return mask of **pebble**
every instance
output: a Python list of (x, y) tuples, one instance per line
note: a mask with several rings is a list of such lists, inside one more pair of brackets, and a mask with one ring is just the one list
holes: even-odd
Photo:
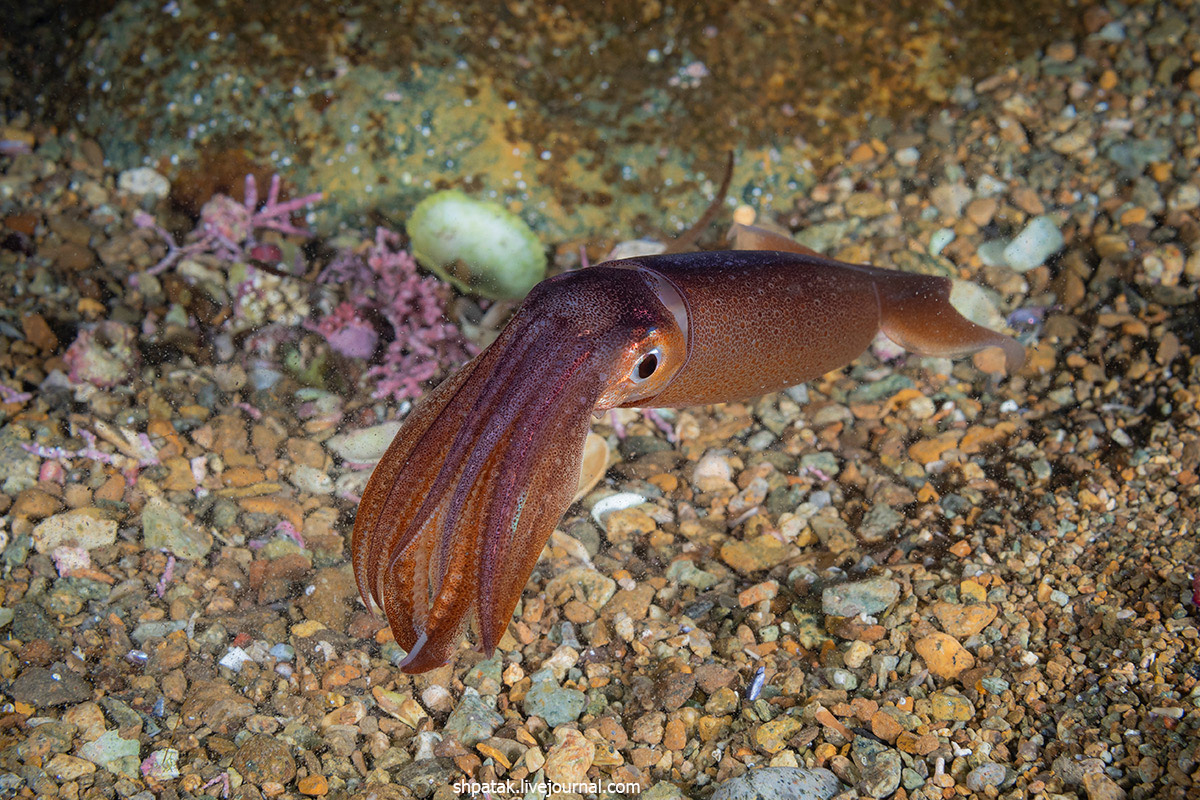
[(256, 734), (248, 737), (235, 752), (231, 766), (235, 769), (250, 783), (260, 786), (272, 782), (286, 786), (296, 775), (296, 763), (287, 744), (271, 736), (260, 734)]
[(427, 708), (436, 712), (450, 712), (454, 707), (454, 702), (453, 697), (447, 688), (439, 684), (432, 684), (421, 690), (421, 703)]
[(166, 198), (170, 192), (170, 184), (167, 178), (150, 167), (136, 167), (119, 173), (117, 185), (121, 191), (140, 196), (156, 199)]
[(726, 781), (718, 785), (711, 796), (711, 800), (760, 800), (765, 797), (774, 800), (828, 800), (841, 790), (842, 784), (832, 772), (823, 768), (808, 769), (797, 767), (761, 767), (748, 770), (741, 776)]
[(676, 717), (669, 720), (665, 727), (663, 741), (663, 746), (670, 751), (682, 751), (686, 745), (688, 740), (686, 727), (681, 719)]
[(737, 487), (732, 482), (732, 468), (726, 455), (716, 451), (709, 451), (696, 463), (692, 476), (692, 485), (697, 491), (707, 493), (733, 493), (737, 491)]
[(825, 588), (822, 593), (822, 611), (826, 616), (855, 617), (862, 615), (877, 615), (896, 603), (900, 594), (900, 585), (894, 581), (884, 578), (873, 578), (867, 580), (836, 585)]
[[(1168, 198), (1168, 207), (1174, 211), (1190, 211), (1200, 207), (1200, 185), (1193, 183), (1184, 183), (1173, 190)], [(1194, 72), (1200, 76), (1200, 68)]]
[(48, 668), (37, 666), (26, 667), (12, 684), (9, 691), (13, 699), (38, 709), (75, 704), (92, 698), (93, 690), (91, 684), (72, 671), (61, 668)]
[(59, 348), (60, 343), (50, 326), (41, 314), (34, 313), (25, 316), (22, 320), (22, 330), (27, 340), (41, 351), (45, 353), (52, 353)]
[(740, 703), (740, 699), (737, 693), (730, 688), (724, 687), (712, 693), (705, 705), (705, 709), (710, 715), (721, 716), (731, 713), (737, 709)]
[(498, 653), (489, 658), (479, 662), (462, 677), (464, 685), (475, 688), (482, 697), (493, 697), (501, 691), (502, 670), (502, 656)]
[(42, 519), (53, 515), (62, 508), (62, 500), (36, 487), (32, 487), (22, 490), (9, 510), (12, 518)]
[(612, 260), (653, 255), (657, 255), (665, 251), (667, 247), (666, 243), (647, 239), (635, 239), (617, 242), (605, 258), (605, 260)]
[(768, 753), (773, 754), (780, 752), (788, 745), (788, 741), (804, 727), (803, 722), (793, 717), (783, 716), (760, 725), (754, 735), (755, 743)]
[(68, 755), (64, 753), (58, 753), (45, 766), (45, 771), (59, 781), (74, 781), (87, 775), (94, 774), (97, 765), (86, 759)]
[(737, 673), (728, 667), (713, 663), (708, 663), (697, 666), (694, 672), (696, 683), (702, 691), (708, 694), (712, 694), (720, 689), (729, 687), (737, 679)]
[(547, 753), (544, 767), (547, 779), (564, 785), (575, 784), (583, 781), (596, 756), (596, 746), (578, 730), (566, 727), (555, 727), (555, 742)]
[(317, 570), (299, 603), (309, 621), (321, 623), (331, 630), (340, 631), (345, 629), (357, 595), (357, 588), (350, 566), (344, 563), (334, 567), (327, 567)]
[(297, 783), (297, 790), (303, 795), (315, 797), (323, 796), (329, 792), (329, 783), (325, 776), (317, 774), (313, 774), (300, 779)]
[(373, 465), (380, 460), (400, 429), (401, 421), (390, 421), (381, 424), (336, 435), (325, 441), (326, 447), (345, 462), (357, 465)]
[(969, 772), (964, 781), (967, 788), (974, 792), (982, 793), (989, 787), (999, 788), (1004, 782), (1008, 775), (1008, 771), (1003, 764), (985, 763), (976, 767)]
[(162, 782), (176, 779), (179, 775), (179, 751), (173, 748), (165, 748), (152, 752), (142, 763), (140, 769), (145, 777)]
[(933, 605), (932, 610), (945, 632), (951, 636), (960, 639), (969, 637), (981, 632), (995, 619), (999, 609), (993, 605), (960, 605), (939, 601)]
[(64, 545), (79, 547), (87, 551), (113, 544), (116, 538), (118, 524), (115, 520), (109, 519), (101, 509), (90, 507), (78, 509), (55, 515), (44, 520), (33, 529), (33, 542), (36, 550), (40, 553), (49, 553)]
[(860, 793), (867, 797), (884, 798), (891, 796), (900, 785), (903, 764), (900, 754), (895, 750), (863, 736), (855, 736), (851, 751), (851, 758), (859, 770), (860, 777), (857, 784)]
[(771, 599), (775, 598), (779, 589), (779, 583), (773, 580), (769, 580), (755, 585), (741, 592), (738, 597), (738, 603), (741, 608), (746, 608)]
[(91, 701), (87, 701), (67, 709), (63, 715), (63, 721), (78, 726), (80, 738), (84, 741), (92, 741), (100, 737), (105, 731), (105, 721), (103, 713), (98, 704)]
[(294, 467), (290, 476), (290, 481), (300, 490), (315, 495), (326, 495), (332, 493), (334, 489), (334, 480), (328, 473), (303, 464), (299, 464)]
[(1074, 756), (1065, 754), (1055, 758), (1051, 765), (1052, 773), (1068, 786), (1081, 785), (1086, 775), (1102, 773), (1105, 767), (1104, 763), (1100, 758)]
[(145, 646), (148, 641), (155, 639), (164, 639), (172, 633), (186, 629), (187, 622), (183, 620), (161, 620), (140, 623), (129, 635), (139, 647)]
[(597, 612), (611, 600), (617, 589), (616, 581), (591, 567), (573, 567), (559, 573), (546, 584), (545, 590), (548, 600), (557, 605), (565, 605), (569, 598), (575, 598)]
[(750, 540), (732, 539), (722, 545), (720, 551), (720, 559), (739, 573), (747, 574), (771, 568), (785, 560), (789, 554), (789, 547), (773, 536), (763, 534)]
[(975, 715), (975, 708), (968, 699), (960, 695), (944, 691), (938, 691), (930, 694), (931, 709), (930, 713), (934, 719), (949, 721), (970, 721)]
[(914, 648), (925, 662), (931, 673), (941, 678), (952, 679), (974, 666), (976, 659), (954, 637), (944, 633), (933, 633), (917, 641)]
[(116, 774), (131, 778), (135, 778), (140, 769), (140, 743), (135, 739), (124, 739), (114, 730), (109, 730), (97, 739), (81, 746), (78, 751), (80, 756), (96, 765)]
[(1082, 783), (1087, 796), (1088, 800), (1125, 800), (1127, 794), (1120, 786), (1107, 775), (1102, 773), (1090, 773), (1084, 776)]
[(608, 495), (596, 501), (592, 508), (591, 514), (596, 523), (604, 527), (606, 517), (618, 511), (632, 508), (647, 502), (647, 498), (640, 494), (629, 492)]
[[(450, 786), (462, 773), (453, 760), (448, 758), (431, 758), (417, 758), (401, 767), (392, 776), (392, 783), (410, 790), (411, 794), (419, 798), (427, 798), (433, 796), (435, 791), (444, 786)], [(369, 799), (373, 795), (367, 791), (366, 795)], [(405, 797), (398, 793), (392, 797)]]
[(955, 218), (960, 216), (964, 207), (973, 197), (971, 189), (962, 183), (947, 183), (940, 184), (933, 189), (930, 195), (931, 200), (936, 208), (945, 216)]
[(999, 207), (999, 202), (993, 197), (984, 197), (980, 196), (971, 201), (965, 208), (965, 213), (968, 219), (977, 226), (982, 227), (988, 225), (994, 217)]
[(848, 668), (853, 669), (857, 669), (862, 666), (874, 651), (871, 645), (862, 641), (852, 641), (843, 656), (843, 661)]
[(161, 498), (150, 498), (142, 509), (141, 522), (143, 537), (143, 546), (148, 549), (165, 551), (185, 560), (198, 560), (203, 558), (212, 550), (213, 538), (211, 534), (189, 521), (184, 514)]
[(956, 234), (952, 229), (946, 228), (942, 228), (932, 234), (930, 238), (928, 249), (929, 254), (935, 256), (940, 255), (943, 250), (955, 240)]
[(637, 538), (643, 537), (657, 530), (657, 523), (650, 515), (636, 507), (612, 510), (602, 517), (601, 524), (611, 543), (618, 544)]
[(1004, 254), (1005, 249), (1008, 243), (1006, 240), (998, 239), (993, 239), (981, 243), (977, 249), (976, 253), (980, 260), (985, 266), (994, 267), (1008, 266)]
[[(803, 470), (812, 471), (817, 471), (830, 478), (835, 477), (840, 471), (840, 465), (835, 455), (828, 452), (822, 451), (814, 453), (805, 453), (800, 460), (800, 465)], [(864, 396), (855, 398), (869, 401), (874, 398), (873, 392), (869, 392)]]
[(968, 281), (955, 280), (952, 285), (950, 303), (966, 318), (977, 324), (997, 330), (1004, 330), (1008, 325), (1006, 320), (999, 310), (999, 298), (996, 292)]
[(863, 518), (858, 534), (867, 541), (879, 541), (889, 536), (900, 527), (904, 520), (904, 516), (889, 506), (882, 504), (875, 504)]
[(200, 681), (190, 687), (186, 697), (181, 704), (180, 715), (185, 725), (194, 728), (204, 724), (219, 732), (227, 731), (230, 726), (254, 713), (254, 705), (252, 700), (236, 692), (229, 683), (220, 680)]
[(236, 673), (240, 672), (243, 666), (247, 663), (253, 661), (253, 658), (244, 650), (240, 647), (234, 646), (230, 646), (218, 662), (221, 666), (231, 670)]
[(550, 657), (543, 661), (542, 668), (550, 670), (556, 681), (561, 681), (566, 677), (568, 670), (576, 665), (579, 660), (579, 652), (572, 647), (564, 644), (559, 646)]
[(169, 469), (169, 474), (161, 483), (162, 487), (169, 491), (192, 491), (197, 485), (196, 478), (189, 461), (181, 457), (175, 457), (164, 460), (164, 465)]
[(927, 465), (937, 461), (948, 451), (956, 447), (961, 436), (961, 431), (948, 431), (929, 438), (920, 440), (909, 446), (908, 453), (913, 460), (922, 465)]
[(1032, 218), (1017, 236), (1010, 241), (1003, 251), (1003, 257), (1006, 264), (1018, 272), (1027, 272), (1041, 265), (1050, 256), (1062, 249), (1064, 242), (1064, 237), (1057, 223), (1050, 216), (1042, 215)]
[(471, 747), (492, 736), (498, 727), (503, 724), (504, 718), (488, 703), (484, 701), (477, 689), (469, 686), (464, 689), (458, 704), (442, 728), (443, 735), (457, 739), (463, 746)]
[(550, 728), (554, 728), (576, 720), (582, 714), (587, 702), (586, 696), (581, 691), (560, 686), (553, 673), (546, 668), (533, 673), (530, 677), (532, 684), (525, 696), (522, 706), (527, 716), (540, 716)]
[(706, 591), (720, 582), (720, 578), (711, 572), (700, 569), (691, 558), (680, 558), (673, 562), (667, 569), (665, 575), (668, 580), (684, 585), (693, 587), (701, 591)]
[(897, 718), (894, 708), (890, 714), (887, 710), (881, 710), (872, 715), (870, 722), (872, 732), (881, 739), (889, 743), (895, 743), (900, 735), (905, 732), (905, 728)]

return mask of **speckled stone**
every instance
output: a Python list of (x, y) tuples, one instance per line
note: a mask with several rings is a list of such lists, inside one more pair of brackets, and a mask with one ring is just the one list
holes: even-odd
[(822, 611), (829, 616), (854, 617), (862, 614), (873, 615), (880, 613), (896, 602), (899, 597), (900, 587), (897, 582), (884, 578), (874, 578), (868, 580), (842, 584), (825, 588), (822, 593)]
[(899, 786), (903, 764), (900, 754), (895, 750), (863, 736), (856, 736), (851, 751), (851, 757), (859, 769), (860, 777), (858, 784), (859, 789), (863, 796), (885, 798), (893, 794)]
[(530, 676), (532, 684), (523, 701), (523, 708), (527, 715), (540, 717), (552, 728), (576, 720), (582, 712), (586, 704), (586, 697), (583, 692), (560, 686), (549, 669), (542, 669)]
[(116, 521), (108, 518), (103, 511), (97, 508), (82, 508), (47, 518), (35, 527), (33, 533), (34, 547), (41, 553), (48, 553), (63, 545), (77, 546), (85, 550), (89, 550), (111, 544), (115, 541), (118, 526)]
[(975, 707), (966, 697), (941, 690), (930, 695), (931, 708), (930, 712), (934, 719), (952, 721), (967, 721), (975, 717)]
[(91, 762), (116, 774), (131, 778), (136, 776), (140, 763), (139, 755), (140, 747), (138, 740), (122, 738), (116, 730), (109, 730), (97, 739), (82, 746), (79, 750), (79, 755)]
[(503, 717), (481, 697), (480, 693), (473, 687), (466, 687), (458, 704), (444, 725), (443, 732), (444, 736), (451, 736), (467, 747), (471, 747), (491, 736), (504, 721)]
[(296, 763), (287, 744), (271, 736), (259, 734), (250, 737), (239, 747), (234, 756), (232, 766), (250, 782), (260, 786), (268, 782), (287, 784), (296, 775)]
[(71, 671), (61, 667), (48, 668), (31, 666), (23, 671), (13, 683), (10, 690), (12, 697), (18, 701), (40, 709), (78, 703), (92, 698), (92, 686), (83, 678)]
[(556, 741), (547, 754), (545, 763), (546, 777), (563, 785), (581, 782), (594, 761), (597, 747), (579, 731), (572, 728), (563, 727), (555, 731)]
[(842, 787), (836, 776), (828, 770), (821, 768), (811, 770), (797, 767), (763, 767), (749, 770), (742, 775), (720, 784), (712, 794), (712, 800), (761, 800), (768, 797), (774, 800), (827, 800), (837, 793)]
[(964, 781), (968, 789), (974, 792), (984, 792), (988, 786), (998, 787), (1002, 784), (1007, 776), (1008, 771), (1003, 765), (994, 763), (985, 763), (976, 767), (969, 772)]
[(190, 521), (176, 508), (160, 498), (151, 498), (143, 508), (141, 519), (144, 546), (148, 549), (162, 549), (183, 559), (194, 560), (202, 559), (212, 549), (213, 543), (212, 535)]
[(14, 496), (36, 484), (38, 477), (38, 471), (41, 460), (38, 456), (25, 450), (22, 446), (31, 443), (32, 438), (28, 429), (15, 423), (0, 427), (0, 491)]

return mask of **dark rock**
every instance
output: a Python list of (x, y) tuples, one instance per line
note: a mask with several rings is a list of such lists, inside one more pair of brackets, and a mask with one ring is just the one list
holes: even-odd
[(275, 782), (286, 785), (296, 776), (296, 764), (289, 747), (274, 737), (262, 734), (249, 737), (239, 748), (233, 759), (232, 766), (249, 781), (260, 786), (268, 782)]
[(657, 688), (660, 695), (661, 706), (664, 710), (671, 711), (678, 709), (691, 697), (696, 685), (696, 678), (694, 674), (688, 673), (673, 673), (658, 681)]
[(14, 700), (28, 704), (36, 708), (44, 708), (74, 704), (91, 699), (93, 689), (89, 682), (67, 669), (62, 664), (57, 664), (50, 668), (40, 667), (29, 667), (13, 682), (10, 692)]

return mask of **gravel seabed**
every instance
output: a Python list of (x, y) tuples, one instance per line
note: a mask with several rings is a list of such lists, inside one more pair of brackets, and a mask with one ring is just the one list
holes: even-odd
[[(145, 276), (167, 252), (160, 234), (134, 222), (138, 209), (165, 215), (152, 186), (123, 184), (94, 141), (15, 118), (0, 133), (0, 523), (0, 796), (59, 798), (457, 797), (468, 781), (526, 786), (618, 784), (640, 797), (822, 797), (1183, 798), (1200, 796), (1200, 639), (1192, 583), (1198, 567), (1200, 331), (1200, 8), (1114, 5), (1085, 13), (1084, 34), (956, 91), (942, 110), (846, 145), (842, 161), (788, 208), (759, 209), (759, 218), (836, 257), (972, 279), (974, 314), (1018, 332), (1030, 357), (1017, 376), (1001, 377), (987, 355), (956, 363), (900, 355), (880, 344), (842, 372), (752, 403), (602, 416), (592, 428), (612, 449), (609, 471), (559, 524), (495, 658), (464, 648), (449, 666), (406, 677), (389, 630), (359, 602), (345, 554), (363, 465), (398, 408), (374, 401), (357, 365), (341, 364), (338, 380), (310, 386), (324, 346), (298, 323), (323, 300), (318, 286), (214, 259)], [(239, 269), (255, 281), (261, 302), (231, 318), (210, 282)], [(283, 369), (281, 350), (251, 351), (257, 326), (289, 325), (301, 368)], [(477, 306), (459, 298), (454, 313), (480, 322)]]

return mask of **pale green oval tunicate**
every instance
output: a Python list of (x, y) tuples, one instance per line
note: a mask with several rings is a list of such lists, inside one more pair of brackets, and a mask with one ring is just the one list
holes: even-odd
[(524, 221), (497, 203), (474, 199), (457, 190), (444, 190), (427, 197), (416, 206), (408, 222), (408, 231), (414, 256), (420, 264), (465, 292), (493, 299), (522, 299), (533, 286), (544, 278), (547, 264), (545, 252), (537, 237)]

